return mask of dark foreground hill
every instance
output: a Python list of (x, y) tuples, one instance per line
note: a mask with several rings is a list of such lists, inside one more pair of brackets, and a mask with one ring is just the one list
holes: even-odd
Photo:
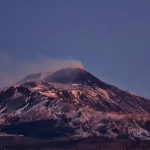
[[(82, 149), (91, 150), (150, 150), (150, 142), (148, 141), (135, 141), (127, 139), (114, 139), (91, 137), (93, 138), (88, 138), (73, 140), (59, 140), (61, 141), (53, 140), (54, 141), (48, 140), (44, 140), (26, 137), (16, 137), (12, 136), (14, 137), (6, 137), (0, 138), (0, 149), (15, 150), (26, 150), (30, 149), (35, 150), (50, 150), (54, 149), (59, 150), (84, 150)], [(6, 143), (7, 140), (7, 145)]]

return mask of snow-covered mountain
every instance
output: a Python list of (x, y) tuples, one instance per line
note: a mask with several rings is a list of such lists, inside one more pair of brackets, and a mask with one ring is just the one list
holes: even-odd
[(0, 131), (1, 133), (21, 135), (42, 138), (82, 138), (94, 136), (97, 136), (109, 138), (121, 138), (145, 140), (150, 140), (150, 100), (119, 89), (111, 85), (104, 83), (90, 73), (80, 68), (67, 68), (65, 69), (59, 70), (53, 73), (40, 74), (33, 74), (26, 77), (16, 85), (10, 87), (1, 91), (0, 94)]

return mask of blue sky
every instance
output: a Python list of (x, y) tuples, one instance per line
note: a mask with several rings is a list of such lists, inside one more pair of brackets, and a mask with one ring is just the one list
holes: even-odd
[(95, 0), (12, 0), (1, 0), (0, 3), (0, 84), (3, 84), (9, 80), (13, 79), (15, 75), (15, 81), (19, 73), (24, 66), (30, 66), (30, 64), (40, 64), (41, 58), (61, 60), (67, 59), (80, 60), (86, 69), (104, 81), (126, 90), (127, 90), (146, 97), (150, 97), (150, 16), (150, 0)]

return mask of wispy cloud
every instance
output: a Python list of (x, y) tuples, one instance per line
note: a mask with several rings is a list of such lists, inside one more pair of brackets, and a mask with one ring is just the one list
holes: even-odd
[(83, 67), (82, 63), (78, 60), (73, 59), (71, 58), (65, 59), (51, 58), (44, 56), (37, 57), (33, 59), (27, 60), (22, 60), (14, 58), (4, 53), (0, 53), (0, 87), (8, 86), (14, 83), (15, 83), (28, 74), (33, 73), (44, 72), (48, 72), (55, 71), (62, 68), (70, 68), (70, 67), (74, 68), (78, 67), (83, 68)]

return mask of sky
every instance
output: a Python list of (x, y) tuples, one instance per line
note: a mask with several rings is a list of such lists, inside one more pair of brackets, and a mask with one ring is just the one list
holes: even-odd
[(92, 73), (100, 79), (107, 83), (114, 85), (120, 88), (145, 97), (150, 97), (150, 17), (150, 0), (12, 0), (1, 0), (0, 3), (0, 85), (3, 86), (11, 81), (15, 82), (24, 75), (33, 71), (43, 71), (43, 68), (50, 68), (54, 65), (59, 66), (71, 61), (83, 64), (86, 70)]

